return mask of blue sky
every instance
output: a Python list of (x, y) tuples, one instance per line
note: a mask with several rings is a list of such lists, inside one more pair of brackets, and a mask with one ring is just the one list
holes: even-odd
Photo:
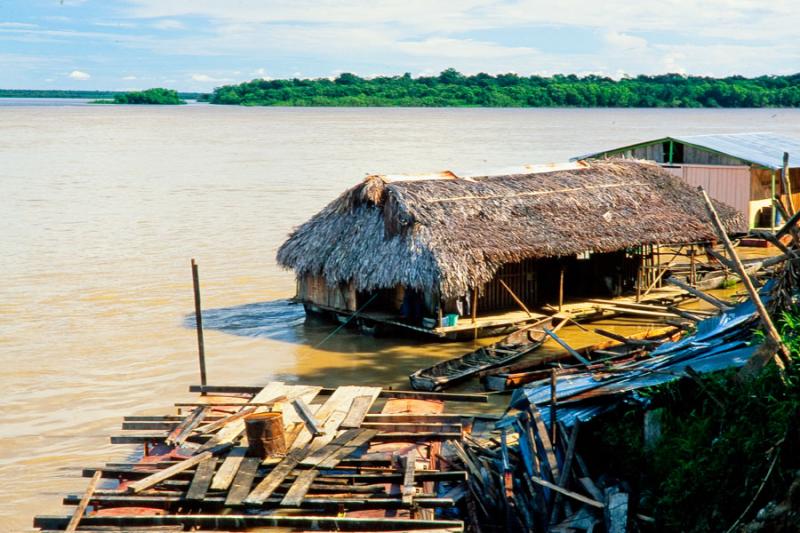
[(330, 77), (346, 71), (365, 76), (410, 72), (415, 75), (437, 73), (450, 66), (465, 72), (515, 72), (520, 74), (597, 73), (613, 76), (674, 72), (717, 76), (733, 74), (786, 74), (800, 71), (800, 46), (796, 28), (800, 27), (800, 11), (793, 0), (711, 0), (699, 1), (677, 0), (563, 0), (555, 3), (536, 0), (317, 0), (3, 0), (0, 4), (0, 88), (133, 89), (162, 86), (185, 90), (207, 91), (216, 86), (257, 78)]

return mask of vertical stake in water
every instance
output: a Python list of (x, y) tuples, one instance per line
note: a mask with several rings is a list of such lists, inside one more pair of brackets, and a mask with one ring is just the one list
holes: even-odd
[(193, 282), (195, 310), (199, 360), (200, 376), (202, 390), (201, 395), (206, 395), (205, 388), (207, 384), (205, 358), (203, 330), (202, 322), (200, 293), (198, 268), (194, 258), (192, 258), (191, 262)]

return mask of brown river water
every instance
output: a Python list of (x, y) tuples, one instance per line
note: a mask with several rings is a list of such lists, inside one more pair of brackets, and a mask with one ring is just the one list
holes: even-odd
[[(376, 339), (345, 332), (314, 348), (334, 328), (328, 324), (305, 324), (302, 307), (286, 303), (294, 291), (293, 275), (276, 267), (274, 253), (289, 231), (368, 173), (411, 173), (449, 169), (456, 172), (487, 171), (520, 164), (561, 161), (578, 154), (673, 133), (771, 131), (800, 136), (800, 110), (725, 110), (307, 109), (219, 107), (202, 105), (158, 108), (75, 105), (0, 100), (0, 477), (0, 532), (30, 530), (33, 515), (63, 513), (61, 494), (86, 488), (79, 467), (126, 460), (135, 448), (108, 444), (124, 415), (167, 412), (175, 401), (189, 401), (188, 385), (198, 382), (195, 333), (186, 319), (193, 309), (189, 260), (194, 256), (199, 263), (205, 313), (209, 383), (258, 385), (277, 378), (332, 385), (352, 383), (407, 387), (407, 373), (435, 360), (469, 351), (473, 343), (442, 343), (402, 339)], [(580, 342), (582, 333), (565, 329), (567, 339)]]

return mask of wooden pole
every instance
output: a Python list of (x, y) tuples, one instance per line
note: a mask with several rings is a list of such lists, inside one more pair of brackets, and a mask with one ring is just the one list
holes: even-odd
[[(710, 216), (719, 236), (728, 252), (739, 276), (756, 308), (768, 337), (772, 342), (784, 364), (788, 363), (790, 359), (790, 354), (787, 347), (783, 343), (781, 338), (749, 277), (724, 228), (713, 205), (704, 189), (701, 186), (699, 189), (703, 197)], [(782, 361), (776, 360), (777, 364)]]
[(554, 446), (556, 442), (557, 424), (557, 369), (553, 368), (550, 375), (551, 398), (550, 409), (550, 422), (551, 442)]
[(65, 530), (67, 532), (76, 532), (80, 522), (86, 510), (94, 492), (101, 479), (103, 472), (99, 468), (94, 474), (82, 498), (74, 512)]
[(502, 279), (498, 278), (499, 283), (503, 286), (504, 289), (508, 291), (512, 298), (523, 310), (530, 318), (532, 315), (531, 313), (522, 301), (512, 290)]
[(695, 288), (680, 280), (674, 277), (670, 277), (666, 279), (667, 282), (680, 288), (692, 295), (707, 302), (723, 311), (730, 310), (732, 307), (724, 302)]
[[(201, 304), (199, 280), (198, 267), (194, 258), (191, 258), (191, 264), (193, 281), (194, 297), (198, 350), (201, 386), (207, 385), (207, 379), (205, 359), (204, 341), (202, 321)], [(201, 395), (206, 395), (206, 392), (201, 392)]]
[(784, 151), (783, 158), (783, 162), (782, 179), (785, 192), (787, 196), (787, 206), (789, 211), (789, 215), (792, 215), (796, 212), (792, 196), (791, 179), (789, 164), (789, 153)]
[(639, 262), (637, 270), (636, 293), (635, 301), (638, 302), (640, 301), (642, 289), (642, 277), (643, 255), (643, 249), (640, 249)]
[(559, 288), (559, 297), (558, 312), (562, 312), (563, 308), (564, 290), (565, 266), (561, 265), (560, 275)]
[(478, 298), (477, 296), (478, 292), (477, 287), (477, 283), (475, 288), (473, 288), (472, 309), (472, 321), (473, 327), (474, 339), (478, 339), (477, 316), (477, 304)]
[(696, 268), (695, 249), (693, 244), (690, 250), (690, 285), (695, 286), (696, 284)]

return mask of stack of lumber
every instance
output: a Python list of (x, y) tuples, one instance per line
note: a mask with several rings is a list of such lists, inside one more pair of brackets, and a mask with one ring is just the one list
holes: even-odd
[(621, 533), (628, 530), (627, 494), (617, 485), (604, 486), (592, 479), (585, 463), (576, 451), (578, 424), (568, 433), (561, 425), (554, 442), (552, 428), (546, 426), (534, 405), (517, 416), (509, 416), (498, 422), (496, 433), (488, 438), (466, 438), (461, 442), (447, 442), (445, 446), (452, 449), (456, 457), (452, 462), (462, 465), (469, 474), (465, 499), (467, 529), (471, 531), (596, 531), (602, 528), (609, 533)]
[[(178, 415), (125, 417), (122, 435), (112, 437), (113, 443), (141, 443), (145, 455), (138, 461), (83, 470), (93, 480), (85, 493), (65, 496), (63, 504), (77, 506), (72, 516), (37, 516), (33, 525), (51, 531), (157, 531), (172, 527), (222, 531), (269, 527), (333, 530), (389, 531), (402, 530), (463, 531), (463, 523), (442, 510), (456, 506), (456, 499), (444, 494), (453, 487), (466, 482), (467, 472), (443, 467), (439, 460), (442, 441), (461, 442), (472, 424), (472, 416), (444, 413), (444, 399), (487, 401), (484, 395), (452, 395), (382, 390), (378, 387), (344, 386), (331, 390), (320, 387), (273, 382), (260, 389), (243, 388), (248, 392), (227, 398), (205, 397), (203, 402), (175, 405), (189, 409)], [(247, 415), (269, 411), (282, 413), (286, 451), (263, 457), (254, 456), (245, 432)], [(218, 389), (241, 390), (237, 386)]]

